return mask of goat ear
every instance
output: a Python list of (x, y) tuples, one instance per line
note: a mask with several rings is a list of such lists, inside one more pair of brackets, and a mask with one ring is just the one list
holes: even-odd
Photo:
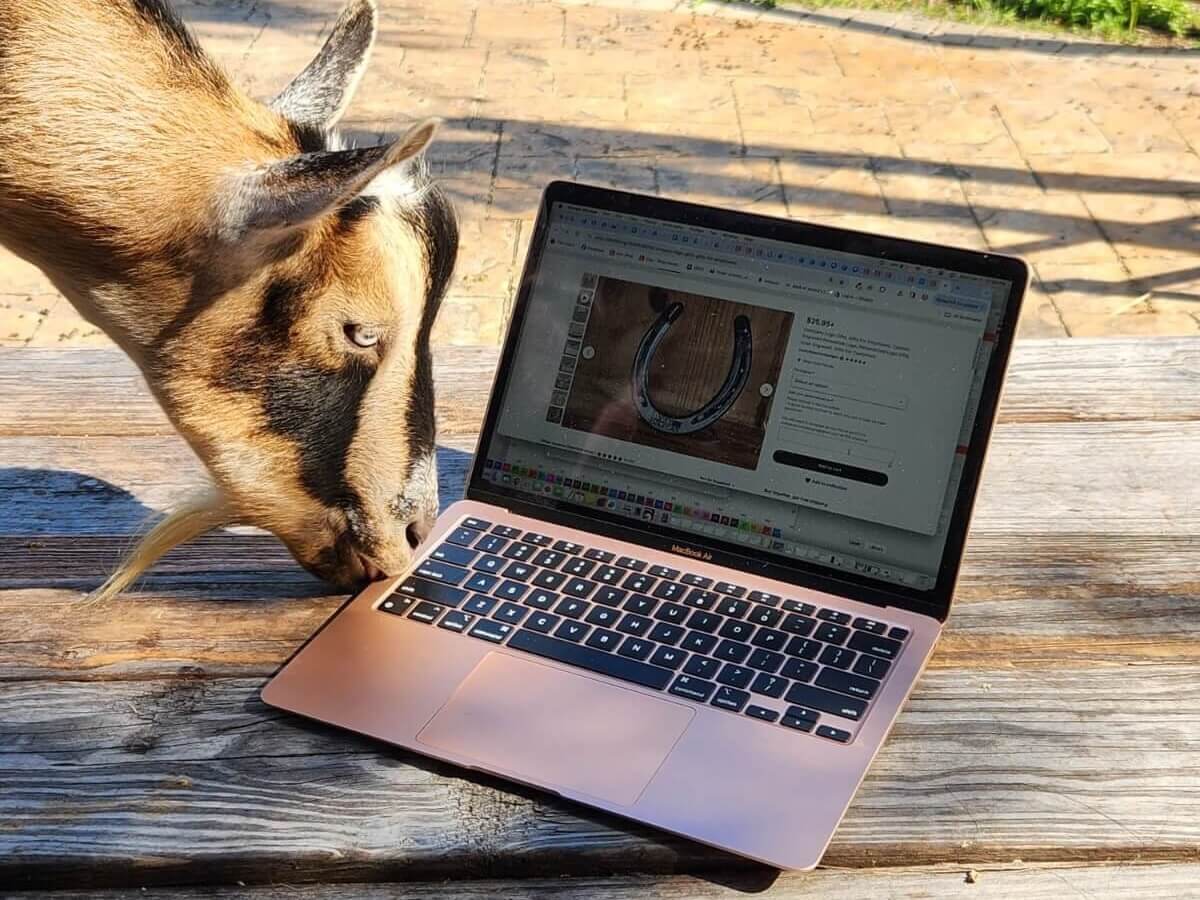
[(324, 46), (313, 60), (271, 103), (271, 108), (298, 125), (326, 130), (332, 129), (340, 119), (351, 99), (367, 64), (376, 35), (377, 15), (375, 0), (352, 0), (344, 8)]
[(436, 132), (438, 120), (428, 119), (419, 122), (393, 143), (367, 148), (307, 153), (265, 166), (238, 177), (222, 202), (223, 212), (220, 231), (227, 239), (235, 241), (254, 233), (277, 233), (300, 227), (336, 209), (361, 192), (383, 172), (416, 156), (426, 148)]

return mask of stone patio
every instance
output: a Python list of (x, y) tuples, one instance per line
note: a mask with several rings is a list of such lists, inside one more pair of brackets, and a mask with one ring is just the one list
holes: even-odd
[[(665, 0), (617, 3), (382, 0), (382, 29), (373, 64), (345, 123), (361, 144), (392, 132), (408, 117), (434, 114), (446, 121), (432, 158), (463, 219), (463, 254), (435, 336), (442, 343), (496, 343), (502, 333), (540, 189), (551, 178), (571, 178), (840, 225), (1023, 255), (1037, 272), (1020, 329), (1032, 337), (1120, 334), (1200, 334), (1200, 57), (1194, 52), (1154, 51), (967, 26), (892, 13), (758, 9)], [(178, 4), (206, 44), (256, 96), (269, 96), (305, 65), (336, 15), (340, 0), (191, 0)], [(98, 345), (108, 341), (80, 320), (38, 271), (0, 251), (0, 345)]]

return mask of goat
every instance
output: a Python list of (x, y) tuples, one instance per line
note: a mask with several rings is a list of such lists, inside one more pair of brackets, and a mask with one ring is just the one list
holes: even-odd
[(335, 130), (367, 64), (377, 28), (375, 0), (349, 1), (317, 56), (268, 106), (247, 97), (208, 56), (163, 0), (5, 0), (0, 6), (0, 243), (40, 268), (83, 317), (104, 331), (136, 363), (159, 404), (211, 474), (212, 489), (160, 521), (98, 593), (105, 598), (121, 592), (171, 547), (222, 524), (251, 524), (276, 533), (302, 566), (346, 590), (404, 568), (438, 511), (430, 332), (457, 255), (458, 231), (451, 203), (430, 179), (423, 155), (438, 123), (422, 120), (389, 144), (358, 149), (343, 147)]

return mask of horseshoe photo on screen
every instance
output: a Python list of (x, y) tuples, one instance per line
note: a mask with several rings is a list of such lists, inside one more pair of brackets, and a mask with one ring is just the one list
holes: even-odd
[(578, 362), (562, 419), (563, 426), (744, 468), (756, 468), (765, 435), (765, 424), (775, 395), (793, 320), (791, 312), (603, 276), (595, 277), (595, 288)]

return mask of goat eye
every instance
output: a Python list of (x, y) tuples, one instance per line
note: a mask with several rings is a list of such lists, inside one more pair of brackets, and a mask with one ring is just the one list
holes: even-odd
[(382, 331), (377, 327), (368, 325), (348, 324), (344, 328), (344, 332), (348, 340), (358, 348), (368, 349), (378, 344)]

